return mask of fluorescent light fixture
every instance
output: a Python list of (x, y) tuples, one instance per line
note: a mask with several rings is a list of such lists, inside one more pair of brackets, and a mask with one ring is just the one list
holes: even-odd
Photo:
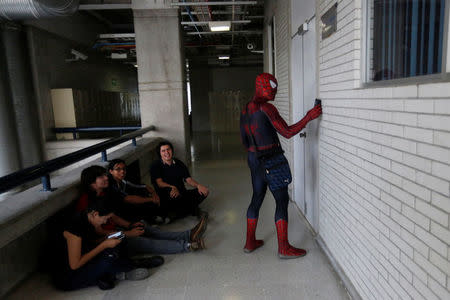
[(228, 55), (221, 55), (217, 58), (220, 60), (226, 60), (230, 59), (230, 56)]
[(231, 23), (231, 21), (210, 21), (209, 24), (210, 29), (212, 32), (225, 31), (230, 31)]

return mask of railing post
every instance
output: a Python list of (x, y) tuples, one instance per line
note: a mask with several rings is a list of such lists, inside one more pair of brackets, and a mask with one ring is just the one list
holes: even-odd
[(136, 145), (137, 147), (136, 138), (132, 138), (132, 145), (136, 147)]
[(76, 140), (77, 138), (77, 133), (75, 131), (71, 134), (73, 134), (73, 139)]
[(102, 153), (102, 161), (105, 162), (107, 161), (107, 154), (106, 150), (103, 150)]
[(51, 185), (50, 178), (49, 174), (47, 174), (43, 176), (42, 175), (41, 180), (43, 187), (42, 191), (52, 191)]

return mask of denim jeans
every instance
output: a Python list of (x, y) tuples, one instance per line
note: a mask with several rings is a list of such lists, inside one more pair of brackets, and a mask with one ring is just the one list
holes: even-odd
[(74, 290), (91, 286), (97, 284), (97, 280), (106, 276), (113, 276), (117, 273), (122, 272), (127, 272), (133, 269), (132, 265), (127, 259), (121, 258), (115, 249), (106, 249), (91, 260), (81, 267), (75, 270), (68, 269), (68, 270), (55, 274), (55, 285), (59, 288), (65, 290)]
[(163, 231), (157, 228), (146, 225), (144, 234), (140, 236), (136, 237), (127, 238), (125, 242), (128, 253), (131, 256), (141, 254), (153, 253), (156, 254), (174, 254), (189, 251), (188, 245), (190, 242), (190, 230), (179, 232), (171, 232)]

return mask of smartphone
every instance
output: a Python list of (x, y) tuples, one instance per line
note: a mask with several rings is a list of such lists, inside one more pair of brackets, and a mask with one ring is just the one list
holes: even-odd
[(113, 238), (122, 239), (124, 238), (124, 233), (123, 235), (122, 231), (121, 231), (108, 235), (107, 239)]
[(314, 106), (321, 105), (321, 99), (317, 99), (316, 97), (315, 101)]

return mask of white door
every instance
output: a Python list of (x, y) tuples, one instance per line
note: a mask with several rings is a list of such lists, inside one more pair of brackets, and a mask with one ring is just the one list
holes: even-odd
[[(291, 93), (293, 101), (293, 122), (297, 122), (305, 113), (303, 104), (304, 100), (303, 93), (303, 64), (302, 41), (302, 36), (297, 36), (292, 40), (291, 49)], [(293, 137), (294, 151), (293, 182), (294, 186), (293, 195), (294, 200), (303, 213), (305, 215), (305, 177), (304, 179), (305, 171), (305, 161), (304, 157), (305, 151), (305, 140), (298, 134)]]
[[(318, 231), (318, 126), (318, 121), (314, 120), (308, 124), (301, 134), (296, 136), (294, 142), (294, 196), (297, 204), (315, 230)], [(295, 122), (299, 120), (313, 107), (316, 96), (316, 54), (315, 17), (309, 21), (308, 30), (301, 35), (297, 35), (292, 39), (291, 56), (291, 65), (292, 67), (291, 80), (293, 103), (293, 121)]]

